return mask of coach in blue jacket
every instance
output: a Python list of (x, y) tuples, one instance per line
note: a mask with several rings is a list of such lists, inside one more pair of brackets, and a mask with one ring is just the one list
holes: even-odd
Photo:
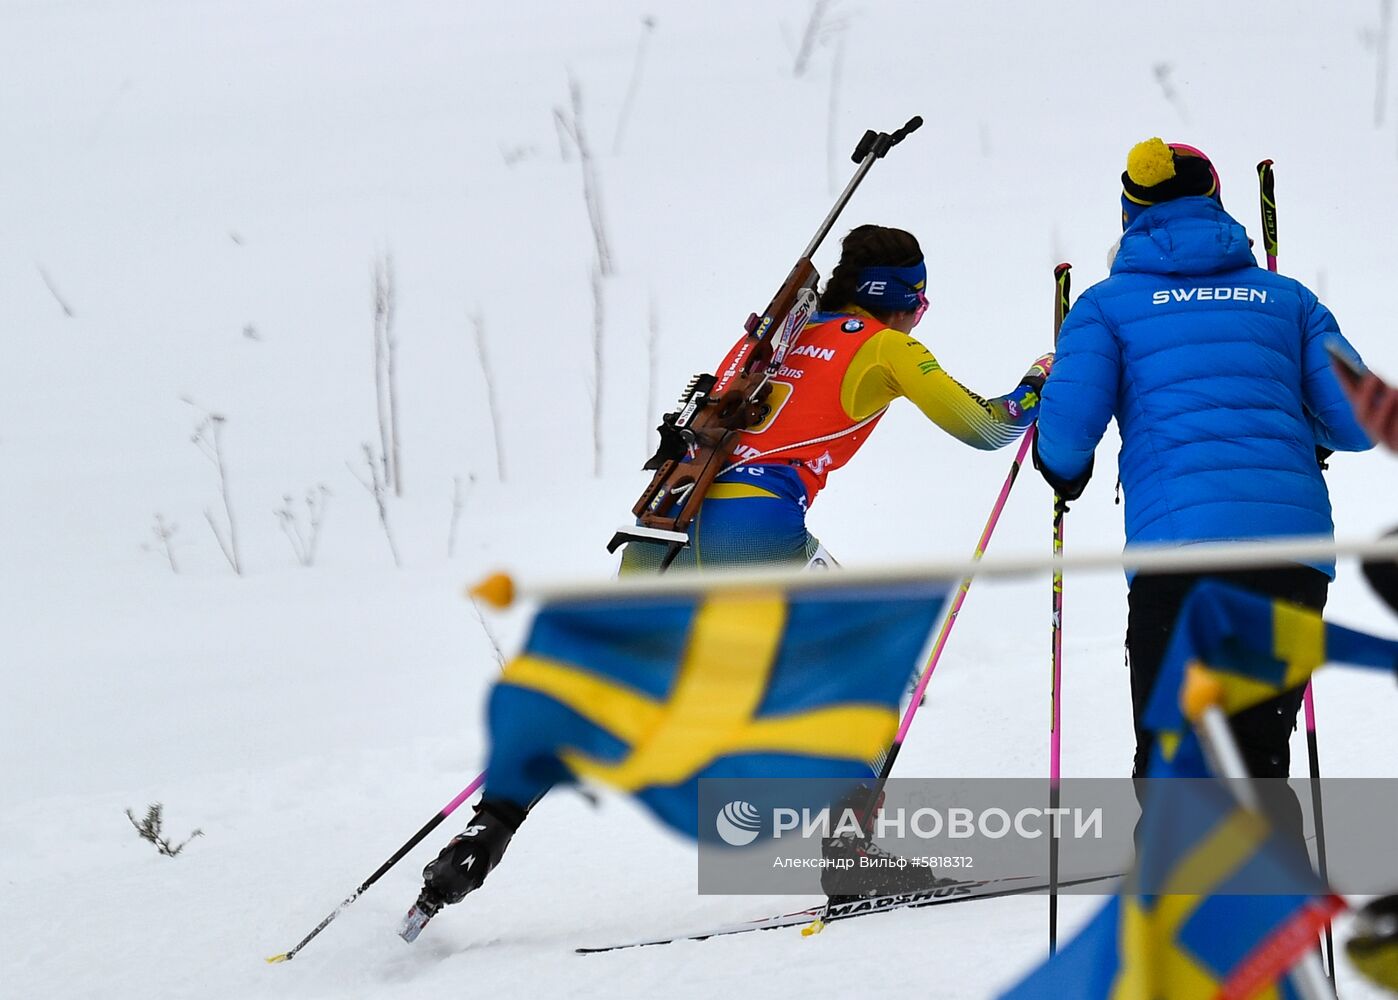
[[(1245, 230), (1222, 207), (1217, 173), (1201, 151), (1155, 138), (1132, 148), (1123, 177), (1123, 234), (1108, 278), (1089, 289), (1076, 301), (1061, 327), (1054, 369), (1043, 390), (1034, 463), (1064, 498), (1077, 498), (1091, 473), (1094, 451), (1111, 417), (1117, 420), (1122, 443), (1118, 461), (1128, 544), (1167, 544), (1333, 534), (1330, 500), (1317, 458), (1318, 449), (1360, 451), (1372, 446), (1352, 414), (1327, 357), (1326, 343), (1341, 337), (1335, 318), (1307, 287), (1256, 265)], [(1181, 603), (1200, 574), (1136, 576), (1130, 583), (1127, 636), (1137, 743), (1133, 773), (1144, 775), (1152, 742), (1139, 725)], [(1249, 767), (1258, 777), (1288, 776), (1289, 742), (1302, 696), (1299, 690), (1236, 716), (1233, 728)], [(1209, 575), (1322, 610), (1335, 566), (1326, 564)]]

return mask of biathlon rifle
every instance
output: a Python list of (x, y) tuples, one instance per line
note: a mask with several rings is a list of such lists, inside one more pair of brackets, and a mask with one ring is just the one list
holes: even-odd
[(661, 544), (667, 549), (660, 566), (662, 572), (689, 543), (687, 530), (714, 479), (728, 468), (739, 434), (757, 425), (767, 416), (770, 382), (816, 309), (819, 275), (811, 260), (872, 164), (924, 123), (916, 115), (894, 133), (866, 131), (851, 156), (858, 168), (764, 312), (751, 314), (745, 325), (746, 334), (727, 369), (717, 374), (701, 373), (692, 378), (680, 396), (677, 409), (661, 417), (659, 447), (643, 467), (655, 474), (632, 509), (637, 524), (617, 530), (607, 547), (611, 553), (624, 543)]

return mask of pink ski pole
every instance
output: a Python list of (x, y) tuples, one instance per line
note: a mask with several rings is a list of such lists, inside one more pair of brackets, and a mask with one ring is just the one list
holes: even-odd
[[(915, 715), (924, 700), (925, 692), (973, 579), (968, 575), (962, 581), (948, 611), (904, 713), (893, 741), (884, 755), (866, 813), (861, 819), (865, 826), (876, 810), (883, 791)], [(1026, 432), (979, 539), (973, 557), (976, 561), (982, 557), (1033, 440), (1036, 426), (1031, 425)], [(823, 929), (832, 902), (828, 898), (822, 913), (813, 923), (802, 929), (802, 936), (817, 934)]]
[[(936, 667), (955, 621), (972, 583), (972, 576), (962, 580), (928, 658), (881, 770), (880, 784), (885, 780), (911, 725), (913, 718), (924, 699), (925, 690)], [(1021, 444), (978, 541), (973, 556), (978, 561), (983, 555), (1033, 440), (1036, 428), (1031, 425), (1024, 435)]]
[[(1318, 872), (1322, 880), (1328, 884), (1328, 868), (1325, 841), (1319, 760), (1312, 685), (1308, 682), (1304, 692), (1304, 704), (1312, 801), (1316, 834)], [(1275, 273), (1278, 269), (1279, 244), (1273, 160), (1265, 159), (1257, 164), (1259, 180), (1260, 206), (1263, 238), (1268, 270)], [(1327, 920), (1325, 927), (1326, 974), (1333, 985), (1335, 978), (1333, 928)]]
[(311, 932), (290, 950), (266, 959), (268, 963), (278, 963), (291, 960), (307, 944), (332, 922), (344, 910), (419, 843), (480, 788), (484, 782), (487, 773), (482, 772), (442, 809), (395, 853), (319, 923)]

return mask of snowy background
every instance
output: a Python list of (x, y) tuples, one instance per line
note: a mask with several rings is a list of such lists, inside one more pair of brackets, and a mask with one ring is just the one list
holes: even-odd
[[(1002, 393), (1050, 342), (1051, 265), (1072, 259), (1079, 290), (1105, 275), (1105, 249), (1119, 235), (1118, 177), (1129, 145), (1155, 133), (1206, 149), (1222, 173), (1225, 204), (1255, 231), (1255, 161), (1276, 159), (1283, 267), (1321, 292), (1371, 366), (1398, 375), (1391, 311), (1398, 139), (1381, 4), (1179, 1), (1140, 17), (1112, 4), (828, 2), (798, 72), (810, 0), (492, 4), (169, 0), (0, 0), (0, 470), (0, 770), (0, 982), (11, 997), (417, 997), (438, 995), (796, 996), (849, 986), (858, 994), (988, 997), (1044, 955), (1044, 899), (995, 900), (838, 925), (812, 942), (786, 932), (581, 958), (571, 948), (767, 914), (795, 901), (695, 896), (692, 851), (619, 798), (549, 797), (486, 888), (405, 947), (393, 930), (456, 816), (287, 966), (261, 960), (292, 945), (480, 769), (482, 696), (497, 668), (491, 640), (458, 588), (496, 566), (526, 578), (606, 578), (614, 566), (602, 547), (641, 489), (654, 419), (693, 372), (711, 368), (775, 288), (852, 170), (847, 154), (865, 127), (887, 130), (920, 113), (928, 124), (870, 174), (835, 234), (865, 220), (911, 228), (927, 251), (933, 307), (918, 332), (951, 372), (984, 393)], [(898, 768), (906, 776), (1046, 774), (1049, 598), (1047, 580), (974, 589)], [(850, 566), (968, 555), (1011, 457), (964, 449), (902, 403), (811, 512), (812, 529)], [(1124, 775), (1131, 757), (1121, 578), (1078, 574), (1067, 580), (1064, 774)], [(370, 496), (349, 471), (376, 436), (370, 272), (385, 253), (394, 259), (404, 495), (388, 508), (404, 566), (395, 569)], [(1389, 681), (1330, 673), (1317, 682), (1324, 769), (1336, 777), (1398, 774), (1398, 699)], [(1329, 475), (1341, 536), (1363, 536), (1391, 525), (1398, 462), (1377, 454), (1337, 458)], [(593, 244), (577, 155), (559, 139), (576, 83), (616, 271), (601, 280), (602, 366), (594, 358)], [(204, 519), (223, 517), (216, 470), (190, 440), (204, 412), (218, 412), (245, 573), (234, 577)], [(1033, 474), (1022, 477), (992, 547), (1003, 554), (1048, 549), (1050, 495)], [(1109, 440), (1096, 483), (1068, 519), (1071, 549), (1120, 545)], [(330, 495), (315, 567), (299, 567), (273, 510), (323, 483)], [(1331, 595), (1334, 619), (1394, 635), (1396, 626), (1346, 565)], [(174, 861), (137, 839), (122, 812), (158, 801), (173, 835), (205, 831)], [(501, 423), (497, 455), (476, 324), (485, 342)], [(157, 514), (174, 525), (174, 573), (150, 532)], [(508, 653), (525, 619), (487, 619)], [(455, 480), (465, 494), (454, 555), (448, 556)], [(1099, 904), (1065, 899), (1069, 931)], [(1367, 995), (1349, 967), (1341, 967), (1344, 997)], [(593, 437), (592, 392), (601, 393), (600, 446)]]

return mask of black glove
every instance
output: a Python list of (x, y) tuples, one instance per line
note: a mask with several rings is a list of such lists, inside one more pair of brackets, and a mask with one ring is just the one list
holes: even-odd
[(1091, 458), (1082, 473), (1070, 480), (1059, 476), (1042, 463), (1039, 454), (1039, 440), (1036, 434), (1033, 446), (1033, 463), (1035, 467), (1063, 501), (1074, 501), (1081, 496), (1092, 476), (1095, 462), (1095, 455)]

